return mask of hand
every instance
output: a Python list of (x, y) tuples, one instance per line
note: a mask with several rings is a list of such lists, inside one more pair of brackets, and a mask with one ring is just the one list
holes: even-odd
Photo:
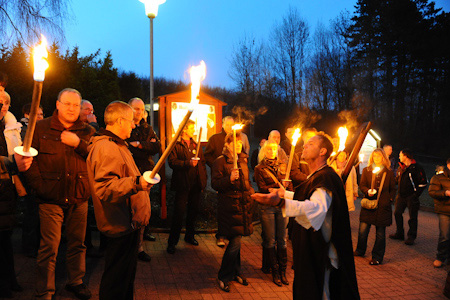
[(251, 195), (252, 199), (262, 204), (271, 206), (275, 206), (279, 204), (281, 198), (279, 192), (281, 190), (275, 190), (269, 194), (256, 193)]
[(87, 117), (87, 121), (90, 123), (97, 123), (97, 121), (96, 116), (92, 113), (90, 114), (88, 114)]
[(450, 190), (446, 190), (445, 193), (446, 196), (449, 197), (450, 197)]
[(80, 141), (80, 138), (74, 133), (66, 130), (61, 133), (61, 142), (67, 145), (75, 148), (79, 145)]
[(33, 159), (33, 157), (29, 157), (20, 155), (21, 154), (14, 153), (14, 157), (17, 167), (20, 172), (24, 172), (28, 170), (30, 167), (32, 163)]
[(230, 180), (232, 182), (236, 181), (235, 180), (239, 179), (239, 171), (238, 169), (234, 169), (231, 171)]
[(139, 182), (141, 187), (143, 191), (149, 191), (152, 187), (153, 185), (149, 183), (145, 180), (143, 176), (141, 176)]
[(377, 193), (377, 190), (375, 189), (369, 189), (368, 192), (369, 197), (371, 197)]
[(137, 141), (133, 141), (133, 142), (128, 143), (134, 147), (138, 147), (140, 144), (141, 143)]
[(199, 160), (197, 159), (193, 159), (193, 157), (190, 161), (190, 166), (195, 167), (197, 166)]

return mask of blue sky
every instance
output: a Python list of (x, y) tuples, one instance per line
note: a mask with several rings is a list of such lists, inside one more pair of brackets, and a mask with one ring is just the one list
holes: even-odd
[[(326, 25), (344, 10), (354, 13), (355, 0), (195, 0), (168, 0), (159, 7), (158, 15), (154, 22), (154, 75), (189, 82), (189, 77), (186, 71), (191, 65), (197, 65), (203, 59), (207, 66), (207, 74), (204, 84), (231, 88), (235, 85), (228, 75), (229, 65), (234, 45), (247, 34), (263, 40), (270, 32), (276, 22), (280, 22), (291, 6), (296, 7), (304, 19), (308, 22), (312, 29), (320, 22)], [(115, 66), (124, 71), (133, 71), (142, 76), (149, 76), (150, 71), (149, 44), (149, 20), (145, 14), (144, 4), (136, 0), (76, 0), (71, 3), (74, 20), (66, 26), (66, 42), (62, 48), (78, 46), (82, 55), (88, 55), (101, 48), (103, 57), (108, 49), (112, 53)], [(450, 0), (437, 0), (437, 7), (443, 7), (446, 12), (450, 11)]]

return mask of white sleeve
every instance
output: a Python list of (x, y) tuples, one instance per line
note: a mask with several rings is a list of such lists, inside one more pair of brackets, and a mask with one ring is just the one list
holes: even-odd
[(295, 221), (308, 230), (311, 226), (316, 230), (320, 229), (324, 221), (329, 208), (331, 204), (332, 197), (330, 192), (322, 188), (319, 188), (314, 191), (309, 200), (302, 201), (292, 200), (293, 192), (285, 194), (285, 206), (283, 210), (283, 215), (289, 217), (295, 217)]

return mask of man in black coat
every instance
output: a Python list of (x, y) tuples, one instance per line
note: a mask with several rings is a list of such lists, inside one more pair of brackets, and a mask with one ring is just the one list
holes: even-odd
[[(134, 119), (135, 128), (132, 130), (130, 138), (127, 139), (128, 147), (133, 156), (135, 162), (142, 174), (146, 171), (152, 170), (155, 165), (152, 156), (160, 153), (161, 147), (159, 139), (151, 126), (146, 121), (144, 117), (145, 105), (141, 98), (131, 98), (128, 103), (133, 109), (134, 115), (133, 119)], [(150, 228), (147, 224), (143, 230), (143, 234), (140, 245), (139, 250), (138, 258), (143, 261), (150, 261), (151, 259), (149, 255), (144, 250), (142, 246), (142, 240), (155, 241), (156, 239), (150, 232)]]
[(357, 283), (353, 256), (351, 234), (347, 203), (343, 184), (340, 178), (332, 168), (327, 165), (327, 160), (334, 149), (331, 140), (321, 132), (316, 135), (308, 140), (304, 147), (302, 157), (309, 165), (311, 173), (307, 180), (296, 189), (295, 194), (282, 190), (278, 190), (269, 194), (255, 194), (251, 196), (258, 202), (268, 205), (282, 207), (285, 215), (295, 217), (292, 235), (295, 274), (293, 292), (293, 299), (360, 299)]
[(397, 172), (398, 188), (398, 192), (396, 201), (394, 214), (397, 228), (396, 233), (389, 236), (391, 239), (404, 240), (403, 213), (408, 206), (409, 216), (409, 229), (405, 243), (407, 245), (413, 245), (417, 235), (418, 219), (418, 213), (420, 206), (419, 197), (425, 189), (427, 185), (427, 178), (424, 169), (414, 160), (412, 151), (408, 149), (404, 149), (399, 153), (400, 165)]
[(179, 239), (182, 226), (182, 221), (187, 207), (185, 242), (198, 247), (198, 243), (194, 236), (195, 232), (195, 222), (199, 207), (201, 192), (206, 186), (206, 166), (201, 147), (199, 147), (199, 152), (196, 159), (197, 144), (193, 139), (195, 128), (195, 122), (189, 119), (182, 132), (181, 137), (170, 154), (168, 159), (169, 165), (173, 170), (171, 185), (171, 189), (176, 191), (174, 207), (174, 212), (172, 218), (172, 223), (168, 243), (167, 251), (170, 255), (175, 253), (175, 247)]

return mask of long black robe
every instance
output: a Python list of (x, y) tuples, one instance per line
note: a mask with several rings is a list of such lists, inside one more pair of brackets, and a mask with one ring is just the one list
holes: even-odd
[(312, 228), (306, 229), (294, 221), (292, 238), (295, 274), (293, 292), (293, 299), (322, 299), (325, 273), (326, 268), (330, 266), (331, 270), (329, 284), (330, 298), (347, 300), (354, 299), (360, 299), (356, 277), (348, 209), (343, 184), (340, 178), (331, 167), (327, 166), (313, 173), (305, 182), (296, 188), (294, 199), (301, 201), (308, 200), (316, 189), (321, 188), (331, 192), (332, 200), (330, 208), (332, 215), (332, 230), (330, 242), (336, 247), (339, 263), (339, 269), (334, 269), (331, 265), (328, 256), (330, 243), (325, 242), (321, 229), (317, 231)]

